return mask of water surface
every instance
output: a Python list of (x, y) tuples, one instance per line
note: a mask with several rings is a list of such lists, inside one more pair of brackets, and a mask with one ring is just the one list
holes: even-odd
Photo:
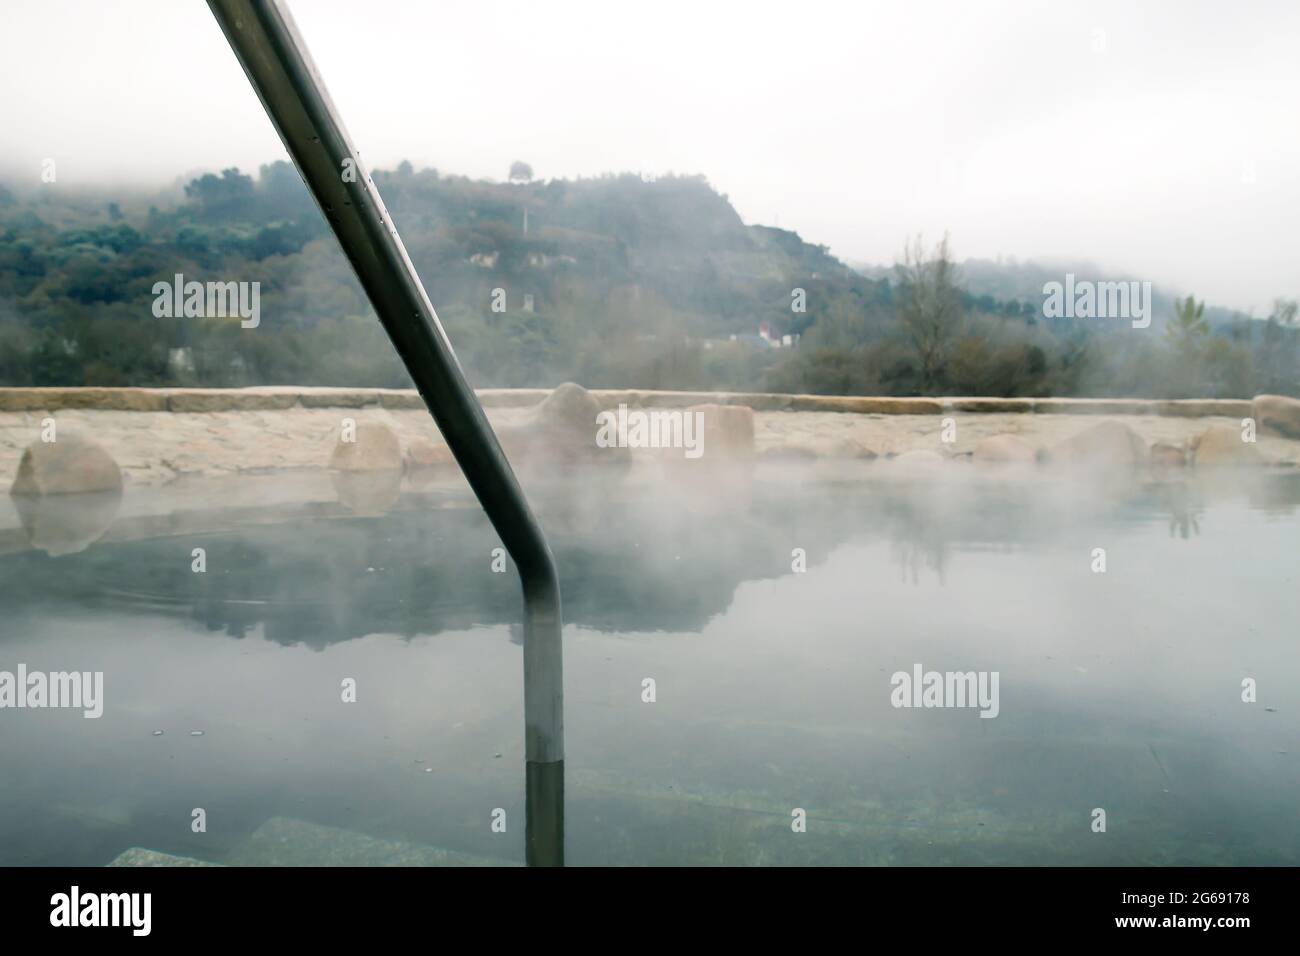
[[(561, 565), (565, 605), (568, 859), (570, 863), (915, 864), (1300, 864), (1300, 586), (1300, 481), (1288, 476), (1108, 486), (1003, 477), (889, 480), (882, 464), (838, 473), (767, 469), (734, 487), (639, 486), (579, 478), (533, 492)], [(29, 548), (0, 556), (0, 669), (104, 671), (105, 715), (88, 721), (77, 711), (0, 711), (0, 864), (104, 864), (132, 845), (224, 863), (420, 862), (422, 848), (436, 847), (509, 863), (523, 860), (521, 605), (515, 574), (491, 571), (496, 535), (472, 503), (403, 493), (382, 516), (290, 504), (224, 510), (219, 499), (177, 507), (172, 532), (122, 519), (86, 550), (55, 557)], [(889, 677), (919, 664), (928, 670), (999, 672), (999, 716), (982, 720), (974, 709), (894, 709)], [(1257, 680), (1258, 702), (1241, 702), (1244, 678)], [(192, 809), (206, 810), (207, 832), (191, 832)], [(807, 832), (791, 832), (795, 807), (807, 812)], [(192, 550), (206, 550), (207, 572), (192, 571)], [(1106, 833), (1092, 832), (1094, 808), (1106, 810)], [(357, 702), (343, 703), (341, 685), (355, 679)], [(1094, 548), (1106, 549), (1106, 573), (1094, 572)], [(492, 832), (495, 810), (505, 811), (506, 832)], [(642, 701), (645, 680), (654, 680), (655, 702)]]

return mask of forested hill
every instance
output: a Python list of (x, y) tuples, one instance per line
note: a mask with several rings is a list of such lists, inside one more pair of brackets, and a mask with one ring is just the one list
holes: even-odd
[[(1041, 317), (1040, 303), (1003, 290), (974, 268), (970, 286), (920, 287), (942, 275), (946, 284), (962, 274), (914, 260), (910, 284), (884, 270), (865, 276), (792, 232), (744, 223), (727, 199), (700, 176), (669, 176), (650, 181), (628, 174), (573, 180), (487, 182), (402, 165), (373, 175), (467, 372), (477, 386), (546, 386), (573, 379), (590, 387), (729, 389), (865, 394), (1125, 395), (1171, 397), (1299, 391), (1295, 304), (1282, 303), (1268, 323), (1235, 316), (1203, 324), (1194, 308), (1170, 331), (1171, 301), (1159, 301), (1151, 329)], [(293, 167), (277, 161), (252, 176), (233, 169), (196, 176), (154, 196), (117, 189), (76, 190), (56, 184), (0, 184), (0, 385), (406, 385), (408, 379)], [(254, 329), (233, 318), (156, 316), (154, 286), (179, 274), (188, 282), (258, 283), (260, 317)], [(789, 334), (798, 347), (771, 347)]]
[[(406, 379), (294, 169), (284, 162), (263, 166), (256, 178), (232, 169), (195, 178), (174, 194), (150, 197), (62, 192), (54, 185), (22, 193), (12, 185), (0, 195), (0, 376), (5, 384), (317, 383), (322, 384), (399, 384)], [(492, 183), (403, 166), (373, 176), (462, 359), (480, 385), (532, 385), (566, 377), (611, 384), (674, 343), (754, 334), (765, 320), (775, 333), (802, 332), (819, 296), (851, 290), (867, 299), (882, 289), (790, 231), (745, 225), (728, 201), (699, 176), (670, 176), (647, 182), (635, 175), (523, 183)], [(151, 312), (153, 284), (180, 273), (189, 281), (260, 281), (262, 321), (256, 330), (225, 321), (158, 319)], [(791, 289), (801, 283), (811, 298), (809, 312), (792, 312)], [(169, 350), (189, 347), (195, 369), (168, 366)]]
[[(1019, 302), (1037, 308), (1042, 302), (1044, 284), (1063, 281), (1068, 272), (1077, 280), (1092, 282), (1141, 282), (1143, 277), (1127, 274), (1118, 274), (1087, 261), (1065, 262), (1018, 261), (1013, 258), (993, 260), (967, 258), (960, 263), (961, 283), (968, 293), (978, 299), (1000, 302)], [(1173, 315), (1178, 294), (1153, 283), (1153, 324), (1162, 329)], [(1237, 311), (1207, 303), (1203, 317), (1214, 327), (1231, 325), (1242, 317)], [(892, 278), (894, 271), (892, 266), (879, 264), (849, 263), (864, 276), (880, 279)]]

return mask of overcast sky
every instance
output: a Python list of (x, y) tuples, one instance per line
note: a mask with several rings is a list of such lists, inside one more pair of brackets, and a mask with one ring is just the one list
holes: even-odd
[[(682, 3), (297, 0), (290, 6), (356, 143), (370, 166), (389, 166), (404, 158), (445, 171), (504, 180), (511, 160), (527, 160), (542, 179), (624, 170), (701, 173), (731, 199), (746, 222), (782, 225), (850, 260), (892, 263), (909, 234), (950, 232), (957, 256), (1087, 260), (1222, 304), (1265, 312), (1274, 296), (1300, 296), (1300, 2), (888, 2)], [(0, 170), (39, 182), (41, 159), (56, 159), (59, 184), (169, 183), (181, 175), (235, 165), (247, 171), (286, 155), (208, 9), (198, 0), (0, 0)]]

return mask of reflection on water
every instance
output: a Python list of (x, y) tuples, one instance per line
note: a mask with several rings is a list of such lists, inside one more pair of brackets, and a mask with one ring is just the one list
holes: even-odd
[[(1300, 482), (1291, 478), (1162, 483), (1099, 492), (1039, 479), (888, 482), (866, 467), (837, 479), (767, 471), (723, 510), (663, 489), (574, 482), (586, 494), (537, 493), (565, 586), (569, 861), (573, 863), (1300, 863), (1300, 652), (1296, 651)], [(65, 712), (0, 710), (0, 738), (8, 768), (0, 785), (0, 863), (102, 863), (132, 845), (233, 862), (381, 862), (438, 848), (503, 862), (523, 859), (522, 700), (517, 577), (491, 571), (495, 534), (475, 508), (349, 486), (354, 514), (280, 506), (254, 520), (206, 521), (206, 532), (102, 540), (75, 554), (28, 551), (0, 556), (0, 668), (104, 670), (105, 717), (93, 722)], [(894, 710), (888, 676), (915, 666), (1001, 673), (1001, 715), (991, 721), (961, 710)], [(190, 832), (192, 808), (206, 808), (208, 833)], [(1258, 681), (1259, 703), (1241, 703), (1242, 679)], [(1109, 832), (1092, 833), (1090, 812), (1105, 807)], [(790, 831), (794, 807), (808, 811), (807, 833)], [(1106, 574), (1090, 570), (1093, 548), (1108, 553)], [(341, 702), (343, 680), (356, 681), (357, 703)], [(193, 548), (205, 549), (207, 572), (192, 571)], [(646, 677), (658, 688), (654, 704), (641, 700)], [(495, 809), (509, 821), (505, 834), (491, 829)]]
[(1186, 482), (1181, 481), (1160, 486), (1159, 491), (1161, 506), (1168, 511), (1169, 516), (1168, 521), (1169, 533), (1185, 539), (1200, 533), (1199, 518), (1202, 506), (1195, 498)]
[(120, 490), (44, 496), (15, 495), (11, 499), (31, 546), (52, 556), (60, 556), (84, 551), (103, 536), (118, 515), (122, 496)]

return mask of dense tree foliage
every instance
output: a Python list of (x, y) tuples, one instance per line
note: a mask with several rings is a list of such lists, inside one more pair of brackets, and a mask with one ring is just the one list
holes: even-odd
[[(592, 179), (529, 181), (512, 169), (511, 185), (477, 181), (402, 165), (374, 176), (472, 382), (481, 386), (551, 385), (570, 378), (592, 387), (701, 388), (871, 394), (1246, 396), (1261, 391), (1300, 393), (1296, 303), (1280, 302), (1266, 321), (1159, 298), (1152, 328), (1134, 330), (1125, 322), (1043, 318), (1041, 296), (988, 292), (981, 266), (967, 287), (946, 246), (909, 245), (897, 271), (864, 275), (789, 231), (744, 224), (728, 201), (701, 177), (612, 175)], [(121, 190), (77, 194), (51, 184), (31, 192), (0, 186), (0, 385), (240, 385), (249, 384), (406, 385), (407, 377), (293, 167), (279, 161), (262, 167), (255, 178), (234, 169), (200, 176), (171, 192), (146, 197)], [(159, 318), (153, 313), (154, 284), (180, 275), (188, 282), (259, 282), (261, 322), (245, 329), (237, 318)], [(797, 336), (798, 348), (772, 348), (756, 334), (761, 326), (774, 338)]]

